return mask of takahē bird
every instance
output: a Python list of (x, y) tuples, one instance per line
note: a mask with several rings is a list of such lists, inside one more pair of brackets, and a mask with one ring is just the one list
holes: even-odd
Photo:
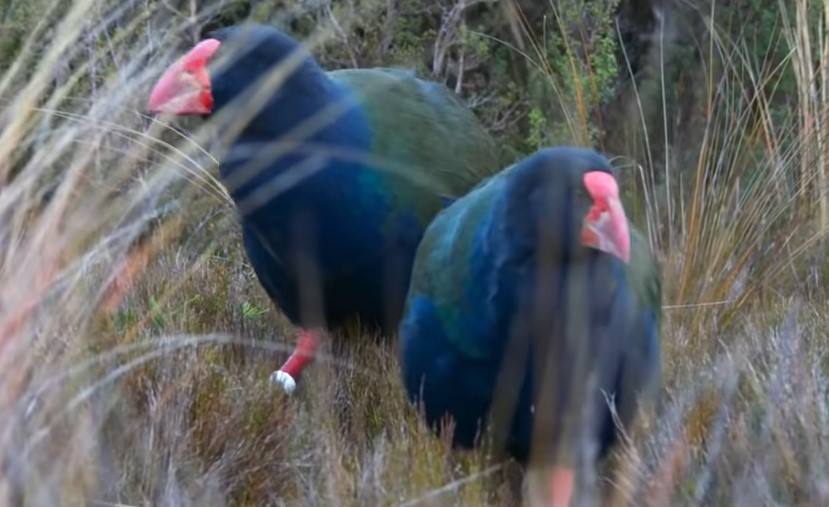
[(553, 505), (568, 505), (575, 490), (575, 471), (589, 446), (603, 456), (617, 437), (611, 404), (623, 423), (630, 423), (641, 401), (654, 399), (660, 376), (660, 347), (661, 291), (658, 267), (645, 239), (629, 227), (609, 161), (593, 150), (561, 147), (542, 150), (495, 175), (440, 213), (427, 229), (417, 253), (401, 329), (401, 353), (404, 382), (410, 397), (422, 404), (428, 423), (433, 426), (448, 414), (454, 421), (454, 443), (465, 447), (476, 443), (480, 430), (489, 424), (495, 441), (520, 460), (540, 464), (553, 494)]
[(219, 172), (239, 210), (246, 253), (263, 287), (289, 319), (302, 329), (295, 352), (271, 379), (292, 393), (297, 377), (313, 357), (322, 327), (337, 327), (355, 318), (386, 331), (396, 329), (401, 315), (415, 250), (430, 219), (450, 201), (499, 168), (499, 150), (475, 117), (445, 86), (420, 80), (407, 71), (388, 69), (324, 71), (301, 44), (273, 27), (243, 24), (214, 31), (176, 62), (162, 75), (149, 96), (149, 110), (180, 115), (227, 115), (239, 133), (224, 148)]

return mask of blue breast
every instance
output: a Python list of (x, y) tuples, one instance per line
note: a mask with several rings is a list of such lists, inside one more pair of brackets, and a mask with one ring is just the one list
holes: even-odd
[[(393, 309), (388, 308), (388, 300), (403, 300), (416, 245), (422, 234), (422, 227), (413, 214), (392, 208), (392, 195), (377, 171), (355, 155), (369, 155), (374, 134), (366, 116), (357, 105), (275, 159), (267, 160), (248, 178), (240, 177), (274, 140), (288, 141), (295, 124), (283, 119), (292, 116), (284, 107), (305, 107), (309, 105), (285, 103), (271, 111), (265, 110), (231, 149), (222, 166), (223, 179), (236, 183), (230, 190), (240, 212), (245, 248), (252, 265), (266, 290), (293, 322), (305, 325), (336, 325), (355, 315), (363, 320), (383, 325)], [(341, 89), (336, 97), (348, 101), (347, 91)], [(263, 125), (263, 117), (274, 120)], [(273, 132), (285, 132), (275, 138)]]

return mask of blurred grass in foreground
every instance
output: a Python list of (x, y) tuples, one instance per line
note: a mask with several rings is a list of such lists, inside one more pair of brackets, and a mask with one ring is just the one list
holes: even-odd
[[(291, 328), (263, 294), (240, 249), (233, 211), (205, 150), (210, 131), (202, 128), (185, 135), (142, 114), (148, 87), (175, 53), (221, 5), (198, 6), (190, 20), (134, 3), (78, 0), (56, 4), (39, 19), (0, 78), (0, 466), (0, 503), (35, 505), (76, 504), (224, 505), (299, 504), (338, 505), (514, 505), (519, 481), (515, 467), (474, 452), (453, 452), (424, 428), (400, 387), (395, 344), (377, 345), (374, 339), (336, 340), (309, 374), (299, 395), (288, 400), (268, 387), (265, 380), (290, 348)], [(777, 43), (791, 47), (782, 61), (757, 58), (745, 39), (732, 40), (714, 8), (698, 10), (706, 28), (694, 110), (699, 128), (672, 142), (666, 135), (667, 113), (654, 124), (637, 86), (627, 90), (629, 114), (602, 128), (623, 134), (628, 153), (649, 153), (643, 160), (618, 159), (631, 208), (660, 252), (666, 289), (663, 337), (665, 388), (658, 412), (617, 457), (622, 472), (600, 482), (618, 505), (826, 505), (829, 501), (827, 314), (829, 309), (824, 291), (825, 171), (825, 68), (813, 65), (827, 44), (823, 2), (798, 0), (794, 17), (782, 6)], [(551, 64), (519, 7), (509, 8), (529, 62), (560, 89), (560, 113), (574, 111), (567, 138), (591, 143), (596, 134), (590, 112), (597, 109), (587, 32), (563, 22), (563, 11), (550, 4), (548, 30), (558, 30), (565, 60)], [(797, 106), (781, 116), (774, 106), (775, 86), (796, 67)], [(674, 83), (662, 79), (656, 97), (667, 97)], [(806, 14), (820, 6), (817, 30)], [(665, 36), (665, 25), (656, 26), (655, 41)]]

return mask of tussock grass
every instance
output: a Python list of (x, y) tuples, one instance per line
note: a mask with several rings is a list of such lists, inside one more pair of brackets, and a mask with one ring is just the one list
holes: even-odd
[[(267, 299), (245, 261), (226, 190), (215, 180), (215, 159), (205, 149), (212, 127), (185, 133), (141, 113), (149, 87), (182, 42), (193, 40), (195, 27), (211, 15), (213, 6), (194, 11), (192, 21), (129, 3), (78, 0), (57, 4), (33, 31), (0, 81), (0, 503), (11, 505), (87, 504), (92, 505), (520, 505), (521, 478), (515, 465), (478, 451), (451, 452), (446, 437), (436, 439), (423, 425), (400, 386), (395, 345), (367, 336), (334, 337), (294, 398), (287, 399), (266, 385), (267, 376), (288, 353), (293, 329)], [(785, 61), (756, 61), (743, 40), (730, 40), (714, 5), (697, 13), (708, 27), (692, 110), (697, 128), (670, 139), (665, 125), (674, 119), (646, 90), (629, 89), (625, 129), (626, 158), (617, 158), (630, 205), (660, 255), (666, 292), (663, 330), (664, 386), (660, 406), (637, 428), (629, 428), (630, 441), (616, 456), (619, 472), (595, 478), (608, 504), (621, 505), (826, 505), (829, 425), (826, 330), (829, 310), (823, 289), (825, 210), (825, 68), (813, 64), (825, 55), (825, 33), (812, 34), (803, 9), (815, 3), (801, 0), (794, 20), (781, 15), (779, 43), (792, 46)], [(567, 65), (549, 65), (535, 43), (526, 53), (557, 87), (566, 80), (575, 98), (558, 87), (573, 138), (588, 144), (595, 134), (588, 98), (596, 96), (584, 64), (584, 38), (572, 38), (560, 11), (551, 9), (550, 21), (568, 43)], [(800, 107), (781, 117), (776, 109), (775, 86), (794, 66)], [(515, 5), (517, 33), (535, 37)], [(657, 98), (665, 99), (670, 83), (661, 78)], [(580, 78), (554, 74), (567, 67)], [(649, 112), (663, 108), (656, 125)]]

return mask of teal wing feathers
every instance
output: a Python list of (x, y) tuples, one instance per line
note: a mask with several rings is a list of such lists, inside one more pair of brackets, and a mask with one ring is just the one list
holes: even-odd
[(661, 316), (661, 285), (658, 264), (650, 248), (647, 238), (635, 228), (631, 227), (630, 231), (631, 237), (631, 261), (627, 267), (627, 273), (641, 305), (655, 310), (658, 317)]
[(661, 381), (661, 293), (661, 278), (658, 263), (651, 250), (647, 238), (635, 229), (631, 227), (631, 261), (627, 266), (627, 275), (637, 299), (639, 308), (639, 320), (631, 340), (625, 353), (625, 358), (620, 377), (620, 393), (640, 392), (641, 396), (634, 397), (629, 395), (619, 400), (618, 409), (621, 420), (625, 422), (632, 421), (641, 402), (650, 403), (655, 400)]
[(502, 190), (508, 169), (481, 182), (460, 201), (438, 214), (428, 228), (418, 249), (414, 264), (409, 295), (410, 300), (421, 294), (428, 294), (440, 320), (447, 341), (469, 358), (481, 358), (491, 353), (486, 343), (468, 340), (469, 328), (490, 326), (494, 324), (486, 321), (490, 315), (482, 311), (481, 305), (495, 289), (494, 281), (475, 277), (472, 270), (477, 252), (486, 247), (483, 239), (493, 201)]
[(414, 210), (424, 225), (449, 202), (467, 192), (480, 181), (503, 167), (505, 156), (471, 111), (450, 91), (442, 85), (417, 79), (412, 72), (394, 69), (366, 69), (342, 70), (328, 72), (331, 78), (351, 89), (367, 115), (373, 132), (372, 155), (382, 162), (384, 183), (395, 188), (396, 207)]

